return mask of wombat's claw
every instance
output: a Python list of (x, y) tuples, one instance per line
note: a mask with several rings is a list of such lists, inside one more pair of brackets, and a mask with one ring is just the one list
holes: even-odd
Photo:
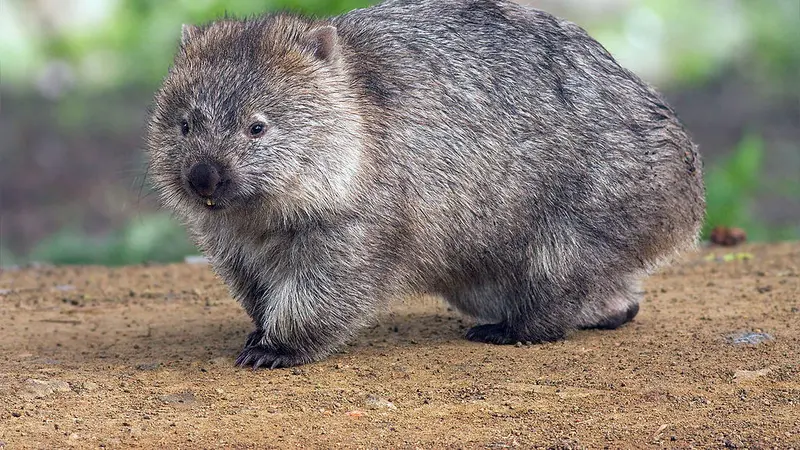
[(241, 352), (236, 361), (236, 365), (240, 367), (252, 366), (252, 369), (255, 370), (261, 367), (266, 367), (270, 369), (274, 369), (296, 365), (291, 358), (279, 355), (267, 347), (262, 345), (256, 345), (252, 346), (248, 346)]

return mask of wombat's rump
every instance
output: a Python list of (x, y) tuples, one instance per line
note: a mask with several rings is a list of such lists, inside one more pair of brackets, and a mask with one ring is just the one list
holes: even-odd
[(663, 99), (635, 75), (619, 66), (604, 48), (573, 23), (502, 0), (392, 1), (320, 21), (284, 13), (245, 20), (225, 19), (200, 27), (184, 26), (180, 50), (156, 98), (147, 133), (151, 177), (167, 207), (173, 209), (256, 324), (237, 362), (244, 365), (276, 367), (307, 363), (325, 357), (371, 320), (391, 299), (415, 293), (437, 294), (481, 323), (468, 331), (467, 339), (496, 343), (553, 341), (578, 328), (614, 328), (635, 317), (640, 299), (638, 284), (646, 273), (696, 242), (705, 209), (700, 160), (694, 144)]

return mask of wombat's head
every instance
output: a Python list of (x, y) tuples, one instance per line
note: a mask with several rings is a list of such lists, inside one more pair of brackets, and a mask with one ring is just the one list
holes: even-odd
[(335, 208), (346, 200), (360, 161), (360, 117), (355, 103), (348, 91), (337, 30), (333, 26), (286, 15), (274, 15), (245, 21), (226, 19), (202, 27), (184, 26), (180, 46), (173, 65), (157, 95), (147, 126), (146, 144), (149, 155), (149, 175), (166, 206), (176, 211), (184, 218), (242, 215), (243, 208), (261, 212), (269, 211), (281, 217), (306, 217)]

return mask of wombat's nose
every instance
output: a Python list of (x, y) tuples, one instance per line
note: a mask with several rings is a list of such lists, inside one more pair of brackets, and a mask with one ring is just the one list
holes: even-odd
[(215, 165), (203, 162), (194, 165), (190, 170), (187, 178), (190, 185), (197, 194), (203, 197), (212, 197), (220, 184), (221, 179), (219, 170)]

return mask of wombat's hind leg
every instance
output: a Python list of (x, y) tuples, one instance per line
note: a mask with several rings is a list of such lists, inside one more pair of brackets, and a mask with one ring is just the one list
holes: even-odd
[(594, 323), (588, 325), (584, 325), (579, 328), (583, 329), (601, 329), (610, 330), (615, 329), (632, 320), (637, 314), (639, 310), (639, 305), (637, 303), (629, 306), (626, 311), (617, 312), (605, 317)]
[(532, 286), (524, 285), (507, 290), (500, 289), (496, 285), (490, 290), (485, 287), (469, 295), (462, 295), (458, 300), (463, 310), (483, 323), (470, 328), (465, 335), (466, 340), (502, 345), (529, 342), (534, 343), (554, 342), (564, 339), (572, 324), (570, 319), (573, 315), (562, 306), (554, 305), (545, 299), (553, 298), (555, 294), (546, 286), (538, 286), (535, 291)]
[(489, 343), (501, 345), (504, 344), (510, 344), (513, 339), (510, 334), (507, 325), (503, 323), (498, 323), (496, 324), (492, 324), (476, 325), (468, 330), (465, 336), (466, 339), (472, 341)]
[(515, 327), (505, 322), (500, 323), (477, 325), (469, 329), (465, 336), (467, 340), (501, 345), (508, 344), (514, 344), (518, 342), (528, 342), (535, 343), (552, 342), (560, 340), (564, 338), (566, 334), (565, 329), (558, 327)]
[(582, 318), (578, 326), (579, 329), (603, 329), (608, 330), (615, 329), (634, 319), (639, 310), (639, 303), (643, 294), (638, 289), (638, 285), (635, 284), (628, 287), (618, 294), (605, 301), (591, 301), (586, 304), (581, 314)]

